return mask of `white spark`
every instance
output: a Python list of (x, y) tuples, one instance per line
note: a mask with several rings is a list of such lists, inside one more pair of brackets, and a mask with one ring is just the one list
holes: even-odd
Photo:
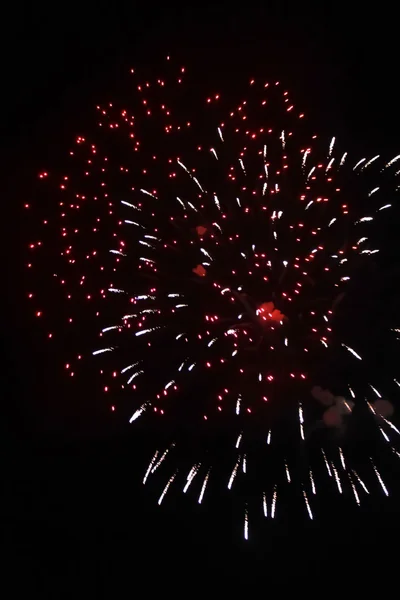
[(367, 159), (363, 158), (361, 160), (357, 162), (355, 166), (353, 167), (353, 171), (355, 171), (355, 169)]
[(369, 494), (369, 490), (367, 488), (364, 483), (359, 476), (356, 471), (352, 470), (353, 473), (357, 480), (360, 484), (366, 493)]
[(303, 426), (304, 422), (303, 411), (302, 405), (303, 404), (299, 403), (299, 415), (300, 429), (301, 437), (304, 441), (304, 430)]
[(162, 502), (168, 490), (168, 489), (175, 478), (176, 474), (176, 471), (170, 478), (167, 483), (158, 501), (158, 503), (160, 506)]
[(360, 506), (360, 499), (357, 492), (356, 488), (349, 472), (348, 475), (351, 485), (353, 493), (354, 494), (357, 505)]
[(335, 159), (333, 157), (329, 162), (328, 164), (325, 172), (327, 173), (332, 166), (334, 162)]
[(200, 248), (200, 251), (211, 260), (213, 260), (211, 256), (204, 248)]
[(126, 224), (130, 224), (140, 227), (144, 229), (144, 227), (138, 223), (130, 220), (124, 220), (124, 221)]
[(198, 502), (200, 504), (201, 504), (204, 496), (205, 491), (209, 477), (210, 470), (209, 470), (204, 479), (199, 497)]
[(134, 379), (138, 376), (144, 373), (144, 371), (142, 370), (138, 370), (128, 379), (127, 384), (129, 385), (133, 379)]
[(189, 201), (187, 202), (189, 207), (196, 212), (198, 212), (198, 211), (194, 205), (190, 202)]
[(129, 423), (131, 423), (136, 420), (142, 415), (145, 410), (147, 406), (147, 403), (144, 403), (140, 408), (136, 410), (129, 420)]
[(140, 336), (146, 334), (150, 332), (152, 332), (158, 329), (160, 329), (160, 327), (152, 327), (154, 328), (150, 328), (142, 330), (141, 330), (135, 333), (135, 336)]
[(141, 211), (141, 209), (134, 205), (130, 203), (125, 201), (121, 201), (121, 203), (127, 206), (136, 210)]
[(311, 469), (310, 469), (309, 473), (310, 479), (311, 484), (312, 492), (315, 496), (316, 493), (316, 490), (314, 481), (313, 476)]
[(334, 474), (335, 479), (337, 484), (338, 489), (341, 495), (343, 493), (339, 476), (335, 466), (332, 461), (332, 467)]
[(371, 461), (374, 471), (383, 490), (386, 496), (390, 495), (382, 479), (378, 470), (371, 459)]
[(346, 470), (346, 466), (344, 457), (342, 449), (339, 446), (339, 451), (341, 463), (344, 470)]
[(148, 468), (146, 472), (143, 480), (143, 484), (145, 484), (152, 468), (157, 457), (159, 452), (157, 449), (154, 455), (149, 464)]
[(366, 169), (369, 166), (379, 158), (379, 155), (377, 155), (371, 159), (364, 165), (363, 164), (362, 170)]
[(325, 453), (323, 449), (321, 449), (324, 459), (325, 464), (327, 468), (329, 476), (332, 477), (332, 473), (327, 459)]
[(144, 189), (140, 189), (140, 191), (144, 194), (148, 195), (156, 199), (158, 198), (152, 193)]
[(233, 482), (236, 476), (240, 461), (240, 456), (236, 464), (235, 465), (228, 483), (228, 489), (230, 490), (232, 487)]
[(329, 153), (328, 156), (331, 156), (335, 142), (335, 137), (332, 137), (332, 139), (330, 143), (329, 149)]
[(240, 411), (240, 406), (241, 400), (240, 396), (237, 400), (236, 405), (236, 414), (239, 415)]
[(303, 156), (302, 165), (304, 168), (306, 161), (306, 160), (311, 151), (312, 150), (308, 149), (304, 152)]
[(305, 501), (307, 509), (309, 516), (310, 519), (313, 520), (313, 516), (308, 500), (305, 490), (303, 490), (303, 494)]
[[(159, 467), (165, 459), (170, 449), (171, 448), (167, 448), (164, 452), (160, 458), (154, 466), (151, 471), (151, 473), (154, 473)], [(174, 444), (171, 446), (172, 447)]]
[(313, 166), (308, 174), (306, 180), (307, 178), (307, 182), (308, 180), (314, 171), (315, 171), (316, 167), (314, 165), (314, 168)]
[(138, 365), (140, 361), (138, 361), (126, 367), (121, 370), (121, 374), (122, 374)]
[(344, 347), (357, 358), (360, 360), (362, 360), (362, 359), (353, 349), (342, 343), (343, 348)]
[(190, 471), (187, 477), (187, 482), (184, 487), (183, 492), (186, 493), (190, 485), (194, 478), (197, 474), (199, 470), (200, 465), (194, 465)]
[(275, 484), (273, 495), (273, 497), (271, 509), (271, 518), (273, 519), (275, 516), (276, 505), (277, 495), (277, 489)]
[(263, 506), (263, 512), (265, 517), (268, 517), (268, 512), (266, 496), (265, 492), (263, 492), (263, 498), (262, 502)]
[(110, 347), (102, 349), (93, 352), (92, 355), (94, 355), (101, 354), (101, 353), (113, 351), (116, 348), (114, 347)]
[(369, 385), (370, 387), (375, 393), (379, 398), (382, 398), (381, 394), (379, 392), (375, 387), (370, 384)]
[(215, 157), (217, 161), (218, 159), (218, 157), (216, 152), (214, 148), (211, 148), (210, 150), (213, 154)]
[(389, 167), (400, 159), (400, 155), (398, 155), (396, 156), (388, 162), (385, 166), (385, 168)]

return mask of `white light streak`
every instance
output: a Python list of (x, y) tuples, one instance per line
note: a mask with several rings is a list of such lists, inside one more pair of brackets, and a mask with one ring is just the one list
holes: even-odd
[(210, 470), (209, 470), (204, 479), (201, 490), (198, 500), (198, 503), (201, 504), (204, 496), (205, 491), (209, 477)]
[(171, 484), (175, 478), (176, 474), (176, 471), (170, 478), (167, 483), (158, 501), (158, 503), (160, 506)]
[(344, 347), (357, 358), (360, 360), (362, 360), (362, 359), (353, 349), (342, 343), (343, 348)]
[(148, 468), (146, 472), (143, 480), (143, 484), (145, 484), (152, 468), (157, 457), (159, 453), (159, 452), (157, 449), (154, 455), (149, 464)]

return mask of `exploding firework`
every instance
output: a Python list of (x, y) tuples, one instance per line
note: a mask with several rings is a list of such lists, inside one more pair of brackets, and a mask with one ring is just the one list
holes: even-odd
[(280, 82), (248, 81), (241, 99), (236, 92), (202, 95), (199, 85), (167, 60), (162, 77), (147, 81), (132, 70), (133, 91), (129, 107), (111, 103), (97, 106), (98, 122), (92, 133), (76, 138), (66, 175), (43, 172), (39, 175), (58, 202), (59, 215), (42, 216), (43, 234), (29, 246), (38, 255), (27, 266), (53, 281), (46, 284), (46, 297), (57, 310), (41, 302), (40, 287), (28, 294), (36, 304), (36, 313), (49, 328), (48, 336), (71, 340), (75, 351), (64, 368), (72, 378), (94, 367), (93, 390), (101, 389), (111, 412), (134, 427), (143, 422), (149, 430), (163, 431), (162, 441), (143, 469), (144, 485), (153, 480), (161, 505), (175, 489), (205, 504), (211, 485), (243, 497), (244, 537), (248, 539), (252, 511), (273, 519), (279, 512), (279, 498), (295, 497), (305, 518), (314, 519), (319, 495), (328, 490), (359, 504), (371, 488), (390, 493), (378, 466), (380, 454), (361, 458), (352, 451), (350, 429), (376, 430), (384, 448), (385, 463), (398, 458), (393, 402), (398, 384), (393, 373), (375, 374), (370, 348), (359, 335), (355, 316), (340, 325), (340, 311), (350, 293), (351, 277), (379, 251), (374, 242), (374, 221), (383, 218), (392, 203), (400, 155), (386, 161), (379, 156), (354, 160), (335, 139), (319, 140)]

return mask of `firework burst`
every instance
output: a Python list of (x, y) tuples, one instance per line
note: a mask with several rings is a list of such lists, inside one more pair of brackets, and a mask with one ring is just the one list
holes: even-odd
[(27, 266), (53, 281), (46, 295), (58, 308), (55, 322), (38, 290), (28, 292), (48, 329), (48, 338), (65, 337), (76, 351), (64, 368), (73, 378), (86, 369), (98, 369), (93, 379), (94, 391), (101, 387), (111, 412), (131, 425), (161, 423), (169, 443), (158, 447), (143, 468), (143, 483), (156, 480), (160, 505), (176, 489), (192, 495), (203, 505), (212, 484), (244, 498), (244, 538), (249, 539), (249, 516), (253, 510), (268, 518), (275, 518), (281, 497), (296, 496), (305, 518), (315, 519), (318, 495), (326, 490), (360, 503), (369, 492), (363, 480), (369, 478), (374, 489), (389, 493), (376, 458), (359, 462), (347, 434), (349, 423), (368, 420), (379, 434), (386, 460), (398, 460), (396, 437), (399, 433), (392, 419), (397, 383), (392, 374), (375, 374), (369, 359), (370, 349), (358, 340), (356, 328), (336, 324), (354, 273), (380, 251), (374, 240), (374, 224), (392, 205), (400, 155), (386, 161), (379, 156), (354, 160), (335, 138), (320, 141), (281, 83), (252, 80), (228, 94), (203, 95), (197, 82), (167, 60), (163, 75), (150, 81), (132, 71), (133, 92), (129, 107), (111, 103), (97, 106), (98, 123), (91, 133), (76, 138), (66, 176), (43, 172), (39, 175), (53, 195), (58, 194), (59, 215), (42, 216), (43, 235), (29, 246), (37, 256)]

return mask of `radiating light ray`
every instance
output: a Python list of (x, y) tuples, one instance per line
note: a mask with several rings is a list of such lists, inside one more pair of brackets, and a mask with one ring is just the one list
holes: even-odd
[(195, 464), (191, 469), (187, 477), (187, 481), (183, 489), (183, 493), (186, 493), (190, 485), (197, 474), (199, 470), (200, 465)]
[(276, 508), (277, 496), (277, 486), (275, 485), (274, 489), (272, 502), (271, 507), (271, 518), (274, 519), (275, 517)]
[(344, 347), (352, 354), (357, 358), (360, 360), (362, 360), (362, 359), (358, 354), (358, 353), (348, 346), (342, 343), (343, 348)]
[(309, 502), (306, 494), (305, 490), (303, 490), (303, 494), (307, 510), (308, 514), (310, 519), (313, 520), (313, 516)]
[(342, 466), (345, 471), (346, 469), (346, 465), (343, 453), (342, 448), (339, 447), (339, 453)]
[(324, 460), (329, 476), (332, 477), (332, 472), (330, 468), (330, 466), (324, 451), (325, 450), (321, 449), (323, 456)]
[(240, 462), (240, 455), (235, 465), (228, 483), (228, 488), (229, 490), (232, 489), (232, 486), (238, 470)]
[(334, 475), (335, 480), (340, 494), (344, 493), (343, 492), (341, 484), (339, 475), (337, 470), (333, 462), (331, 464)]
[(303, 410), (302, 405), (303, 404), (299, 403), (299, 413), (300, 431), (301, 439), (304, 440), (304, 425)]
[(142, 404), (140, 408), (136, 410), (130, 418), (129, 421), (129, 423), (131, 423), (139, 418), (145, 411), (148, 405), (148, 403), (146, 402)]
[(203, 482), (200, 494), (198, 499), (198, 503), (201, 504), (203, 499), (206, 488), (209, 478), (210, 470), (209, 470), (206, 475)]
[(388, 496), (389, 494), (389, 493), (386, 487), (378, 470), (372, 460), (371, 458), (371, 463), (374, 471), (385, 495)]
[(365, 493), (369, 494), (369, 490), (367, 488), (365, 484), (361, 479), (355, 470), (352, 470), (353, 473), (357, 481), (358, 481), (365, 492)]
[(348, 475), (351, 486), (356, 502), (359, 507), (360, 505), (360, 499), (350, 473), (349, 471), (348, 474)]
[(163, 462), (167, 456), (169, 452), (170, 448), (167, 448), (161, 456), (157, 462), (154, 466), (151, 471), (151, 473), (154, 473), (159, 467)]
[(311, 469), (310, 468), (309, 472), (310, 481), (311, 485), (312, 492), (315, 496), (316, 494), (316, 489), (314, 480), (313, 475)]
[(146, 471), (145, 475), (143, 479), (143, 484), (145, 484), (150, 473), (152, 469), (159, 452), (157, 449), (151, 460)]
[(167, 483), (160, 497), (159, 498), (158, 503), (160, 506), (171, 484), (174, 480), (177, 472), (175, 472), (170, 478)]
[(266, 518), (268, 517), (268, 512), (267, 501), (265, 492), (263, 492), (262, 499), (263, 513)]
[(380, 393), (375, 387), (370, 384), (369, 385), (369, 386), (375, 393), (378, 397), (378, 398), (382, 398), (381, 394)]
[(285, 467), (286, 477), (289, 484), (291, 481), (290, 474), (287, 463), (285, 463)]

